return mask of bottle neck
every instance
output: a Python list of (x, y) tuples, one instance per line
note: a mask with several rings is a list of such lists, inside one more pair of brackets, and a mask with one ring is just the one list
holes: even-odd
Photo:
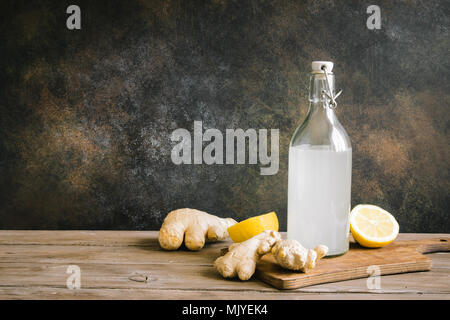
[(330, 89), (333, 96), (335, 93), (335, 81), (334, 74), (328, 72), (328, 79), (331, 89), (328, 86), (326, 78), (323, 73), (313, 73), (310, 78), (310, 86), (309, 95), (310, 105), (308, 113), (310, 117), (317, 116), (325, 116), (331, 119), (335, 119), (335, 114), (334, 109), (329, 106), (329, 100), (323, 92), (324, 90), (329, 93)]

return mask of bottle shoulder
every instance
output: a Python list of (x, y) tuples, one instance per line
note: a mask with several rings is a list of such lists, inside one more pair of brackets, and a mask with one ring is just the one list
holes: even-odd
[(320, 119), (314, 118), (308, 114), (304, 121), (297, 127), (291, 140), (290, 146), (292, 147), (304, 145), (307, 146), (321, 146), (322, 148), (326, 147), (328, 149), (338, 151), (343, 151), (351, 149), (351, 141), (349, 136), (345, 129), (336, 117)]

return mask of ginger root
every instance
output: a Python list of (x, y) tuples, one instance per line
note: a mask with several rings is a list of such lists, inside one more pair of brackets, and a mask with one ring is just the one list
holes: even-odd
[(294, 240), (280, 240), (273, 246), (271, 251), (275, 259), (280, 266), (286, 269), (306, 272), (310, 269), (314, 268), (317, 261), (323, 257), (328, 253), (328, 247), (321, 245), (317, 246), (314, 250), (304, 248), (298, 241)]
[(214, 263), (214, 266), (224, 278), (229, 278), (237, 276), (242, 280), (247, 280), (255, 273), (256, 264), (262, 256), (270, 251), (275, 242), (281, 239), (281, 235), (275, 231), (269, 231), (267, 230), (241, 243), (235, 243), (230, 246), (226, 254), (216, 259)]
[(279, 232), (266, 230), (246, 241), (230, 245), (226, 254), (216, 259), (214, 263), (214, 266), (224, 278), (230, 278), (238, 276), (242, 280), (248, 280), (254, 274), (257, 263), (264, 254), (271, 252), (279, 265), (285, 269), (294, 270), (305, 272), (315, 267), (317, 261), (323, 257), (328, 253), (328, 247), (321, 245), (317, 246), (314, 250), (304, 248), (297, 240), (282, 240)]
[(185, 208), (172, 211), (166, 217), (161, 227), (158, 238), (161, 248), (168, 250), (175, 250), (179, 248), (183, 242), (183, 238), (186, 247), (190, 250), (196, 251), (202, 249), (206, 241), (215, 241), (224, 239), (228, 237), (227, 228), (237, 223), (234, 219), (228, 218), (222, 218), (194, 209)]

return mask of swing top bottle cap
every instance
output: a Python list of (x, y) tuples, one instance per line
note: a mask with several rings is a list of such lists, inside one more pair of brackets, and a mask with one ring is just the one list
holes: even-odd
[(313, 61), (311, 65), (312, 67), (312, 73), (323, 73), (322, 67), (325, 66), (327, 71), (327, 73), (332, 73), (333, 66), (334, 66), (333, 62), (327, 61)]

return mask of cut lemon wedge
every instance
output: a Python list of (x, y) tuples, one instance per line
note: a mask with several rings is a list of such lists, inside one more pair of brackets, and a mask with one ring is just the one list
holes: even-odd
[(379, 207), (374, 205), (368, 205), (364, 204), (362, 205), (358, 205), (354, 207), (350, 214), (350, 229), (354, 238), (361, 246), (373, 248), (385, 246), (395, 240), (399, 232), (399, 225), (395, 218), (390, 213)]
[(279, 227), (279, 224), (277, 216), (275, 212), (271, 212), (269, 213), (253, 217), (250, 218), (233, 225), (227, 229), (228, 233), (232, 240), (236, 243), (245, 241), (257, 235), (266, 230), (271, 230), (278, 231)]

